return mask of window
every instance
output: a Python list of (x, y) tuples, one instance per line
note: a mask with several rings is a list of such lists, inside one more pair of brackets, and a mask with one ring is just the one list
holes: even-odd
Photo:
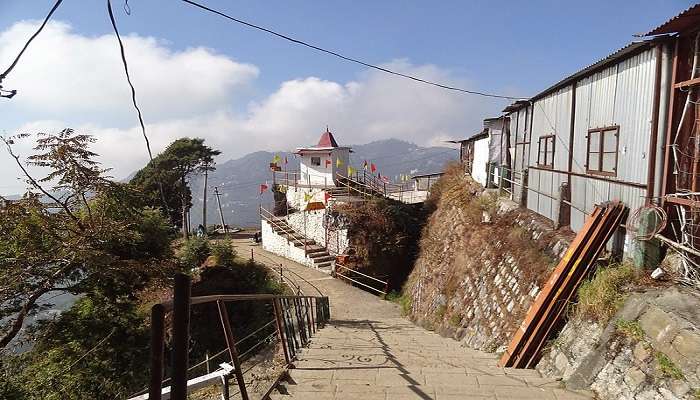
[(539, 167), (549, 168), (553, 168), (554, 154), (555, 149), (554, 144), (555, 135), (549, 135), (547, 136), (543, 136), (539, 138), (538, 147), (538, 154), (537, 163)]
[(311, 157), (311, 165), (315, 166), (319, 166), (321, 165), (321, 161), (320, 157)]
[(587, 155), (586, 167), (587, 173), (616, 176), (616, 172), (618, 148), (618, 137), (619, 127), (615, 126), (596, 129), (592, 129), (588, 131)]

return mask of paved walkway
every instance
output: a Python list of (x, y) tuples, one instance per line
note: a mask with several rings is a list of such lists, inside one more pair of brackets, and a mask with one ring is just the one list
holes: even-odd
[(273, 255), (247, 241), (238, 241), (239, 254), (252, 248), (259, 261), (281, 263), (313, 283), (330, 298), (331, 322), (317, 333), (308, 349), (304, 349), (290, 374), (292, 381), (280, 388), (283, 393), (273, 395), (273, 399), (359, 399), (363, 400), (422, 399), (545, 399), (560, 400), (592, 398), (588, 394), (571, 392), (564, 389), (556, 379), (542, 377), (537, 371), (497, 368), (497, 355), (462, 347), (457, 341), (440, 336), (417, 326), (401, 316), (397, 306), (346, 284), (323, 273)]

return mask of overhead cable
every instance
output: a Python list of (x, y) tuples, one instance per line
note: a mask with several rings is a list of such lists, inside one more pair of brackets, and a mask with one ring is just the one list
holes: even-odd
[[(141, 110), (138, 105), (137, 101), (135, 88), (131, 80), (123, 43), (116, 24), (110, 0), (107, 0), (107, 6), (109, 17), (119, 45), (121, 59), (127, 82), (131, 90), (132, 103), (137, 113), (139, 122), (146, 146), (150, 162), (153, 162), (153, 158), (149, 140), (146, 130)], [(165, 211), (169, 213), (169, 209), (166, 201), (162, 184), (159, 178), (157, 180), (162, 201)]]
[(37, 30), (28, 40), (22, 48), (8, 68), (0, 75), (0, 97), (11, 98), (18, 92), (16, 90), (12, 90), (8, 91), (3, 89), (1, 84), (3, 80), (14, 68), (17, 64), (23, 54), (31, 43), (41, 32), (63, 0), (57, 0), (56, 2), (47, 15), (40, 26)]
[(234, 17), (191, 0), (181, 0), (185, 3), (217, 15), (232, 21), (267, 33), (302, 46), (304, 46), (320, 52), (328, 54), (346, 61), (354, 63), (392, 75), (398, 76), (429, 85), (435, 86), (443, 89), (492, 98), (497, 98), (511, 100), (521, 100), (523, 98), (470, 90), (457, 87), (420, 78), (415, 76), (402, 73), (348, 56), (342, 54), (335, 51), (326, 49), (272, 30)]

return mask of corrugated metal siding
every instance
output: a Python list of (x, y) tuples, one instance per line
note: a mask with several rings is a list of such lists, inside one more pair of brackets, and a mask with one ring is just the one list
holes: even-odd
[[(588, 129), (619, 125), (619, 136), (617, 176), (609, 179), (642, 184), (646, 184), (648, 164), (648, 149), (651, 131), (651, 119), (654, 97), (655, 59), (654, 50), (650, 49), (579, 81), (576, 92), (575, 136), (573, 147), (573, 172), (585, 173)], [(572, 176), (572, 204), (591, 212), (595, 204), (609, 200), (619, 199), (633, 210), (643, 205), (646, 189), (586, 178)], [(571, 230), (578, 231), (583, 225), (584, 217), (581, 212), (572, 209)]]
[(574, 172), (584, 173), (587, 153), (587, 134), (589, 129), (615, 125), (620, 125), (617, 175), (614, 179), (643, 184), (646, 183), (648, 156), (648, 149), (651, 130), (651, 116), (653, 105), (653, 98), (655, 63), (653, 50), (649, 50), (579, 81), (577, 89), (574, 148)]
[(554, 168), (564, 170), (568, 169), (568, 157), (570, 125), (570, 118), (572, 94), (572, 86), (567, 86), (541, 99), (535, 101), (534, 108), (530, 155), (533, 165), (537, 161), (538, 141), (540, 137), (553, 134), (556, 136), (555, 141)]
[[(568, 165), (570, 118), (572, 95), (572, 86), (567, 86), (535, 102), (534, 108), (530, 146), (528, 146), (530, 165), (536, 165), (537, 161), (538, 143), (540, 137), (555, 134), (555, 140), (554, 169), (566, 170)], [(549, 171), (529, 169), (528, 186), (545, 194), (540, 194), (528, 191), (528, 208), (552, 220), (556, 220), (558, 216), (558, 201), (561, 183), (567, 181), (566, 174)], [(529, 199), (532, 194), (533, 199)]]

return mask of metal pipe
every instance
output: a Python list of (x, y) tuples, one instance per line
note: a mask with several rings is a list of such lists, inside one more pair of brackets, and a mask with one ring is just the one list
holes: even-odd
[(187, 381), (189, 338), (190, 300), (190, 294), (191, 286), (190, 277), (180, 273), (175, 275), (173, 302), (173, 314), (172, 341), (173, 345), (172, 358), (171, 399), (176, 400), (186, 400), (187, 394)]
[(661, 64), (662, 68), (660, 85), (661, 91), (659, 100), (658, 129), (657, 127), (658, 134), (656, 156), (656, 162), (654, 178), (654, 190), (653, 195), (657, 203), (661, 203), (664, 169), (664, 146), (666, 142), (667, 130), (665, 129), (668, 123), (671, 87), (672, 83), (671, 79), (672, 71), (672, 50), (670, 44), (664, 44), (661, 53), (662, 60)]
[(240, 361), (227, 312), (224, 301), (219, 300), (217, 303), (218, 310), (230, 357), (234, 367), (234, 372), (239, 388), (242, 400), (248, 400), (248, 396), (246, 388)]
[(151, 328), (150, 351), (150, 372), (149, 399), (154, 400), (160, 400), (161, 396), (162, 388), (161, 389), (163, 374), (164, 339), (165, 331), (164, 320), (165, 308), (160, 304), (154, 304), (151, 309)]

